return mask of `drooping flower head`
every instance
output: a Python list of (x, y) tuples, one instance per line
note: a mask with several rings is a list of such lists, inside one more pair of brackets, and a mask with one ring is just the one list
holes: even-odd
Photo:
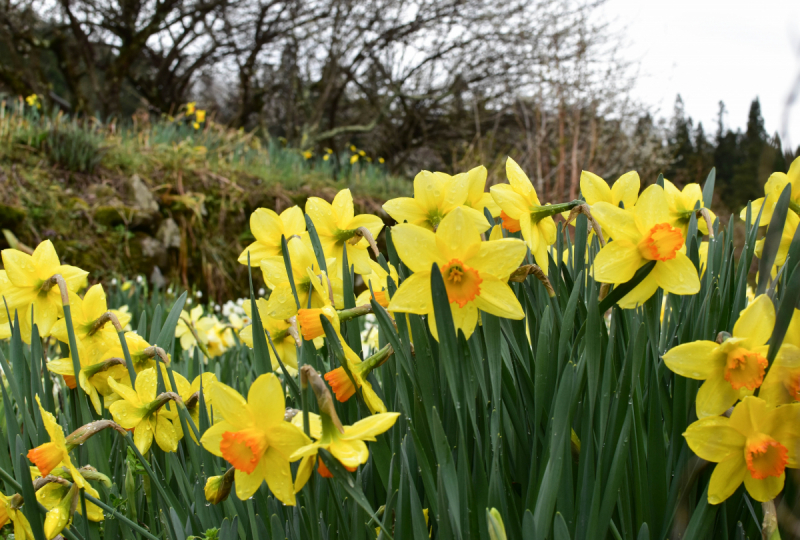
[(374, 261), (370, 261), (372, 273), (364, 277), (367, 287), (356, 299), (356, 305), (360, 305), (369, 304), (373, 293), (377, 302), (385, 308), (389, 306), (389, 301), (388, 278), (391, 277), (396, 287), (399, 282), (397, 271), (394, 266), (387, 262), (389, 273), (378, 263)]
[[(686, 237), (691, 217), (695, 213), (697, 209), (705, 208), (704, 203), (702, 189), (698, 183), (691, 183), (684, 186), (683, 190), (679, 190), (670, 180), (664, 179), (664, 187), (670, 214), (672, 219), (671, 223), (675, 227), (680, 229)], [(704, 235), (709, 234), (708, 224), (705, 219), (697, 216), (697, 226), (699, 231)], [(716, 218), (709, 208), (708, 211), (712, 224)]]
[(594, 261), (594, 278), (601, 283), (621, 284), (630, 280), (639, 268), (652, 261), (656, 261), (654, 268), (639, 284), (618, 302), (621, 308), (634, 308), (642, 304), (653, 295), (659, 286), (669, 293), (680, 295), (696, 294), (701, 288), (697, 270), (684, 252), (684, 236), (680, 229), (673, 227), (664, 190), (659, 185), (652, 185), (644, 190), (632, 210), (624, 210), (604, 202), (598, 202), (592, 209), (593, 215), (604, 229), (609, 232), (612, 239), (597, 255)]
[(86, 483), (81, 474), (73, 464), (70, 458), (65, 436), (55, 417), (49, 412), (44, 409), (37, 394), (36, 399), (41, 415), (44, 426), (51, 440), (30, 450), (27, 455), (28, 459), (41, 471), (42, 475), (46, 476), (56, 467), (61, 464), (67, 467), (72, 475), (74, 483), (81, 488), (85, 487)]
[[(279, 358), (286, 368), (291, 377), (297, 374), (297, 351), (295, 339), (289, 331), (292, 324), (286, 320), (273, 318), (269, 315), (267, 299), (259, 298), (256, 303), (262, 326), (269, 334)], [(249, 347), (253, 348), (253, 327), (251, 323), (242, 329), (239, 334), (242, 341)], [(279, 370), (280, 366), (272, 348), (268, 346), (269, 352), (273, 370)], [(244, 308), (249, 317), (251, 308), (249, 302), (245, 302)]]
[(519, 231), (533, 254), (537, 264), (546, 275), (549, 269), (548, 252), (548, 247), (556, 241), (556, 226), (552, 217), (543, 215), (545, 205), (541, 204), (535, 189), (527, 176), (517, 163), (509, 157), (506, 163), (506, 171), (509, 184), (500, 184), (492, 186), (490, 191), (495, 201), (502, 210), (503, 225), (510, 233)]
[(520, 319), (525, 316), (515, 294), (504, 280), (518, 267), (526, 252), (525, 244), (516, 238), (482, 242), (479, 232), (463, 208), (457, 208), (443, 219), (435, 233), (414, 225), (406, 224), (397, 225), (392, 230), (392, 235), (399, 257), (414, 273), (403, 282), (391, 300), (388, 311), (428, 315), (431, 332), (437, 337), (431, 292), (431, 269), (434, 262), (439, 268), (446, 288), (456, 330), (461, 329), (468, 339), (478, 323), (478, 309), (505, 318)]

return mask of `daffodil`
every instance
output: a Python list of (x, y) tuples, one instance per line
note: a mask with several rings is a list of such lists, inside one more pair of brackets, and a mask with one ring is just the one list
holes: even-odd
[(196, 305), (190, 312), (182, 311), (175, 329), (175, 337), (179, 339), (181, 344), (181, 348), (186, 351), (191, 355), (195, 346), (199, 346), (204, 353), (209, 340), (209, 333), (218, 321), (215, 316), (204, 316), (202, 305)]
[(235, 469), (231, 467), (224, 475), (209, 477), (204, 488), (204, 493), (207, 501), (213, 504), (218, 504), (226, 500), (234, 483)]
[[(679, 190), (670, 180), (664, 179), (664, 187), (671, 218), (671, 222), (673, 226), (681, 229), (682, 233), (686, 236), (688, 232), (689, 223), (692, 215), (696, 213), (696, 209), (704, 208), (704, 203), (702, 189), (698, 183), (691, 183), (684, 186), (683, 190)], [(704, 235), (710, 234), (705, 218), (697, 216), (697, 229)], [(712, 225), (716, 218), (713, 212), (708, 209)]]
[[(3, 289), (3, 297), (8, 306), (11, 318), (18, 312), (21, 334), (26, 343), (30, 342), (32, 328), (31, 317), (33, 311), (34, 322), (38, 327), (40, 336), (48, 336), (57, 319), (63, 315), (63, 304), (58, 285), (50, 278), (59, 273), (64, 279), (69, 293), (75, 293), (86, 284), (86, 277), (88, 273), (74, 266), (62, 265), (51, 242), (47, 240), (37, 246), (32, 255), (13, 249), (2, 250), (2, 260), (9, 283)], [(0, 312), (0, 323), (8, 322), (7, 311), (3, 308)]]
[(671, 294), (686, 295), (698, 293), (700, 286), (697, 270), (684, 252), (684, 236), (680, 229), (673, 227), (663, 187), (652, 185), (644, 190), (632, 210), (624, 210), (604, 202), (596, 203), (593, 208), (593, 215), (604, 229), (609, 232), (613, 240), (600, 250), (594, 261), (594, 278), (601, 283), (621, 284), (630, 280), (639, 268), (652, 261), (657, 261), (650, 273), (631, 291), (617, 303), (623, 308), (633, 308), (642, 304), (653, 295), (659, 286)]
[(284, 421), (285, 403), (281, 382), (275, 374), (270, 373), (258, 377), (250, 387), (247, 400), (230, 387), (221, 383), (213, 384), (210, 390), (214, 404), (214, 410), (223, 420), (215, 424), (206, 431), (201, 440), (202, 445), (211, 453), (228, 461), (235, 469), (235, 484), (237, 496), (242, 500), (250, 498), (265, 480), (275, 497), (286, 505), (295, 506), (295, 499), (289, 457), (300, 448), (308, 444), (310, 440), (297, 426)]
[(195, 112), (196, 106), (196, 102), (190, 102), (186, 104), (186, 114), (189, 115), (193, 115)]
[(0, 492), (0, 527), (3, 527), (9, 520), (13, 523), (14, 536), (15, 540), (32, 540), (35, 538), (30, 525), (21, 508), (23, 501), (21, 496), (17, 494), (9, 497)]
[[(399, 223), (405, 222), (423, 227), (434, 232), (445, 216), (457, 208), (462, 207), (465, 215), (481, 233), (490, 227), (482, 211), (467, 205), (467, 201), (470, 197), (471, 180), (476, 180), (480, 174), (473, 174), (471, 179), (467, 176), (456, 179), (449, 175), (439, 172), (422, 171), (414, 178), (414, 198), (404, 197), (392, 199), (383, 205), (384, 210)], [(483, 198), (471, 198), (472, 204), (479, 205)]]
[(762, 384), (768, 364), (766, 356), (769, 348), (766, 344), (772, 333), (775, 322), (775, 311), (771, 300), (766, 295), (762, 295), (742, 311), (734, 327), (732, 336), (721, 344), (704, 340), (681, 344), (669, 350), (663, 357), (666, 366), (674, 372), (685, 377), (705, 381), (697, 393), (696, 402), (697, 417), (702, 418), (721, 414), (742, 398), (749, 395)]
[(538, 266), (547, 274), (549, 268), (548, 253), (548, 247), (556, 241), (556, 226), (552, 216), (559, 207), (550, 208), (541, 204), (535, 189), (527, 176), (515, 161), (509, 157), (506, 163), (506, 172), (510, 184), (499, 184), (491, 187), (491, 193), (495, 201), (502, 210), (503, 224), (505, 228), (511, 232), (519, 231), (530, 249)]
[(769, 409), (765, 401), (749, 395), (735, 407), (730, 417), (718, 416), (703, 418), (690, 425), (684, 434), (689, 447), (701, 458), (717, 464), (712, 474), (708, 490), (708, 499), (711, 504), (718, 504), (730, 497), (743, 482), (750, 496), (760, 502), (766, 502), (775, 498), (783, 488), (786, 468), (798, 468), (798, 435), (797, 426), (800, 419), (800, 404), (790, 405)]
[(346, 341), (340, 338), (340, 342), (344, 352), (344, 357), (347, 367), (347, 371), (341, 366), (325, 374), (324, 378), (331, 387), (338, 401), (345, 402), (355, 394), (357, 388), (362, 389), (362, 395), (367, 406), (373, 414), (386, 413), (387, 409), (385, 405), (375, 392), (367, 377), (371, 371), (385, 362), (393, 350), (388, 346), (374, 355), (364, 360), (350, 348)]
[[(81, 368), (78, 378), (81, 387), (88, 396), (97, 414), (102, 414), (103, 405), (100, 400), (101, 396), (105, 397), (112, 393), (106, 382), (109, 376), (119, 382), (125, 380), (124, 384), (130, 385), (129, 376), (124, 360), (120, 357), (114, 358), (100, 359), (105, 352), (99, 349), (91, 350), (79, 345), (79, 356)], [(71, 389), (76, 388), (73, 360), (71, 356), (47, 362), (46, 366), (49, 371), (62, 376), (67, 387)]]
[(303, 151), (302, 154), (305, 160), (308, 160), (312, 158), (313, 156), (313, 152), (309, 150), (305, 151)]
[[(72, 323), (76, 338), (85, 348), (103, 352), (119, 339), (116, 330), (109, 319), (100, 319), (108, 310), (105, 292), (102, 285), (98, 284), (89, 288), (82, 299), (77, 297), (71, 301)], [(51, 335), (63, 343), (70, 343), (65, 319), (60, 319), (52, 326)]]
[[(768, 225), (771, 219), (778, 200), (786, 185), (791, 185), (790, 208), (794, 211), (790, 211), (786, 216), (796, 215), (800, 208), (800, 156), (791, 163), (788, 173), (778, 172), (774, 172), (769, 178), (764, 186), (765, 197), (754, 200), (751, 205), (752, 219), (755, 220), (758, 214), (761, 210), (761, 219), (758, 225), (761, 226)], [(742, 220), (746, 220), (747, 208), (745, 207), (739, 215)]]
[(159, 447), (166, 452), (175, 452), (180, 435), (173, 425), (175, 413), (162, 406), (171, 398), (165, 397), (157, 398), (157, 375), (154, 368), (148, 368), (138, 374), (135, 383), (135, 390), (130, 387), (118, 383), (112, 378), (108, 377), (108, 384), (122, 399), (111, 404), (110, 411), (115, 421), (124, 428), (134, 430), (134, 442), (139, 451), (144, 454), (149, 450), (154, 438)]
[(209, 354), (211, 358), (219, 357), (236, 344), (231, 328), (226, 325), (216, 322), (213, 326), (207, 333), (208, 344), (207, 346)]
[(456, 330), (462, 330), (468, 340), (478, 323), (478, 309), (503, 318), (523, 319), (524, 312), (512, 290), (502, 278), (510, 275), (519, 265), (526, 253), (526, 245), (518, 239), (507, 239), (481, 242), (480, 233), (464, 208), (457, 208), (443, 219), (435, 233), (417, 226), (408, 224), (397, 225), (392, 230), (392, 237), (399, 257), (414, 273), (403, 282), (391, 300), (388, 311), (430, 315), (428, 319), (431, 332), (437, 337), (431, 292), (431, 268), (434, 263), (439, 267), (446, 289)]
[[(155, 366), (156, 364), (155, 357), (162, 354), (161, 359), (165, 364), (169, 364), (171, 359), (170, 355), (152, 345), (141, 336), (134, 332), (126, 332), (124, 336), (132, 361), (136, 373)], [(124, 353), (118, 339), (113, 346), (102, 355), (101, 361), (113, 358), (124, 358)]]
[(86, 487), (86, 483), (82, 475), (73, 464), (70, 458), (65, 436), (60, 425), (52, 414), (44, 409), (37, 394), (36, 399), (44, 426), (50, 438), (50, 442), (39, 445), (28, 452), (27, 457), (41, 472), (43, 476), (47, 475), (56, 467), (61, 464), (68, 468), (76, 485), (80, 488)]
[[(36, 499), (48, 510), (56, 508), (70, 490), (69, 486), (56, 482), (51, 482), (36, 491)], [(104, 514), (102, 509), (90, 501), (86, 500), (87, 515), (89, 520), (95, 522), (99, 522), (104, 520)], [(86, 493), (96, 498), (100, 498), (100, 493), (87, 482), (83, 488)], [(72, 480), (72, 475), (65, 472), (57, 474), (58, 469), (56, 469), (49, 474)], [(44, 476), (36, 467), (31, 467), (31, 475), (33, 479)], [(82, 505), (79, 504), (75, 510), (82, 515)]]
[(348, 265), (353, 266), (357, 274), (367, 274), (371, 272), (368, 250), (370, 243), (363, 233), (363, 229), (368, 231), (374, 241), (383, 228), (383, 222), (379, 217), (368, 214), (355, 215), (353, 199), (349, 189), (343, 189), (336, 195), (331, 203), (317, 197), (310, 197), (305, 205), (306, 213), (313, 222), (326, 258), (336, 258), (333, 270), (329, 265), (329, 273), (341, 276), (342, 269), (342, 253), (346, 248)]
[[(269, 335), (281, 361), (291, 376), (297, 375), (297, 351), (295, 339), (289, 331), (291, 323), (282, 319), (275, 319), (268, 314), (267, 300), (260, 298), (256, 302), (262, 326)], [(248, 347), (253, 348), (252, 325), (248, 325), (240, 331), (239, 336)], [(273, 370), (280, 369), (275, 353), (268, 345)], [(245, 303), (245, 310), (249, 313), (250, 303)]]
[(625, 209), (629, 209), (634, 206), (638, 198), (640, 187), (640, 178), (636, 171), (627, 172), (618, 178), (610, 188), (604, 179), (588, 171), (581, 171), (580, 184), (581, 192), (586, 202), (590, 206), (602, 201), (619, 207), (621, 202)]
[[(375, 441), (376, 436), (385, 432), (394, 425), (400, 413), (393, 412), (373, 415), (363, 419), (350, 426), (343, 426), (326, 414), (321, 414), (322, 432), (320, 439), (297, 450), (292, 456), (292, 460), (302, 459), (297, 475), (299, 479), (309, 477), (321, 447), (328, 451), (346, 468), (351, 471), (355, 471), (359, 465), (366, 463), (369, 456), (369, 451), (364, 441)], [(296, 490), (301, 489), (305, 482), (298, 482)]]
[[(210, 391), (211, 386), (218, 381), (214, 373), (207, 372), (194, 378), (188, 390), (188, 395), (180, 394), (196, 426), (199, 426), (199, 394), (202, 384), (203, 397), (210, 419), (213, 403)], [(198, 399), (192, 399), (194, 395), (198, 395)], [(174, 371), (173, 375), (178, 375)], [(180, 384), (176, 380), (176, 385)]]
[(389, 304), (389, 300), (388, 279), (391, 277), (396, 287), (399, 282), (397, 271), (394, 266), (388, 263), (389, 273), (378, 263), (374, 261), (370, 261), (370, 265), (372, 269), (372, 273), (364, 277), (367, 287), (356, 299), (356, 305), (360, 305), (369, 304), (373, 294), (377, 303), (386, 308)]
[(206, 112), (206, 111), (201, 109), (197, 109), (195, 112), (195, 119), (197, 123), (201, 123), (205, 122)]
[(74, 513), (78, 506), (78, 486), (74, 484), (66, 489), (66, 492), (61, 499), (57, 501), (53, 507), (47, 511), (43, 527), (45, 537), (49, 540), (56, 538), (61, 532), (71, 524)]
[(259, 268), (262, 258), (282, 256), (282, 245), (281, 238), (285, 237), (287, 241), (294, 236), (303, 236), (306, 232), (306, 223), (301, 209), (297, 205), (285, 210), (279, 215), (272, 210), (264, 208), (257, 209), (250, 215), (250, 231), (257, 240), (251, 244), (239, 255), (238, 262), (247, 266), (249, 253), (251, 266)]
[(352, 165), (358, 162), (359, 158), (359, 156), (358, 154), (354, 154), (350, 157), (349, 161), (351, 165)]
[(296, 314), (299, 307), (306, 308), (309, 304), (309, 295), (311, 307), (320, 307), (325, 304), (325, 300), (329, 295), (328, 279), (324, 272), (320, 270), (312, 249), (302, 239), (294, 237), (289, 240), (287, 244), (294, 282), (300, 305), (297, 306), (283, 257), (269, 257), (261, 260), (261, 267), (266, 283), (272, 290), (267, 305), (267, 313), (270, 317), (278, 319), (287, 319)]

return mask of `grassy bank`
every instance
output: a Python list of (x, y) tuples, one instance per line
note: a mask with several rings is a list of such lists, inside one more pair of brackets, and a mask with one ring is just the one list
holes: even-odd
[[(156, 266), (166, 279), (190, 289), (190, 284), (219, 299), (232, 297), (247, 277), (235, 258), (252, 239), (248, 225), (249, 213), (261, 206), (281, 210), (296, 204), (303, 206), (310, 195), (331, 199), (338, 190), (350, 186), (356, 198), (357, 211), (382, 215), (381, 205), (386, 199), (410, 192), (410, 180), (390, 176), (382, 165), (367, 162), (373, 157), (354, 153), (310, 157), (275, 140), (266, 140), (207, 121), (196, 129), (188, 117), (166, 118), (158, 122), (128, 123), (77, 122), (64, 116), (42, 116), (17, 102), (3, 105), (0, 115), (0, 229), (6, 230), (0, 240), (0, 250), (17, 242), (30, 247), (50, 238), (65, 262), (87, 269), (100, 280), (115, 275), (151, 274)], [(356, 154), (359, 161), (349, 163)]]

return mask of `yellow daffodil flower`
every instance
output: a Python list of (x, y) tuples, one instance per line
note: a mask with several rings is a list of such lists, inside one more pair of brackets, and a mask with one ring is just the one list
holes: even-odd
[(669, 350), (662, 358), (670, 370), (684, 377), (705, 381), (698, 391), (696, 399), (696, 411), (699, 418), (721, 414), (743, 397), (750, 394), (762, 384), (768, 364), (766, 356), (769, 348), (766, 344), (772, 333), (775, 322), (775, 311), (771, 300), (765, 295), (760, 295), (756, 300), (741, 312), (733, 330), (733, 335), (721, 344), (704, 340), (681, 344)]
[[(103, 352), (119, 339), (116, 330), (110, 320), (98, 328), (97, 324), (102, 315), (108, 311), (106, 297), (102, 284), (98, 284), (89, 288), (83, 298), (76, 297), (71, 303), (72, 321), (76, 339), (86, 348)], [(51, 335), (63, 343), (70, 343), (65, 319), (60, 319), (52, 326)]]
[(354, 154), (350, 157), (349, 161), (351, 165), (352, 165), (358, 162), (359, 158), (359, 156), (358, 154)]
[(197, 109), (195, 112), (195, 119), (197, 123), (201, 123), (205, 122), (206, 112), (206, 111), (201, 109)]
[(134, 429), (134, 443), (143, 455), (149, 450), (154, 438), (161, 449), (166, 452), (175, 452), (180, 435), (173, 425), (175, 413), (162, 406), (167, 402), (156, 399), (157, 383), (157, 375), (154, 368), (148, 368), (138, 374), (135, 383), (135, 390), (130, 387), (118, 383), (112, 378), (108, 377), (108, 384), (122, 399), (111, 404), (110, 411), (115, 421), (126, 429)]
[(257, 240), (250, 245), (238, 256), (238, 262), (247, 266), (249, 252), (250, 262), (253, 267), (259, 267), (261, 260), (268, 257), (282, 256), (282, 247), (281, 238), (285, 237), (287, 241), (293, 236), (303, 236), (306, 232), (306, 224), (302, 210), (297, 205), (285, 210), (279, 215), (271, 209), (259, 208), (250, 215), (250, 231)]
[(344, 189), (339, 192), (330, 203), (318, 197), (310, 197), (306, 204), (306, 212), (314, 224), (326, 258), (335, 258), (334, 269), (328, 265), (329, 274), (341, 276), (342, 270), (342, 252), (346, 247), (348, 264), (354, 266), (356, 274), (369, 274), (371, 270), (369, 263), (370, 259), (368, 251), (369, 247), (368, 239), (360, 235), (359, 228), (364, 227), (376, 240), (384, 225), (379, 217), (369, 214), (354, 215), (354, 205), (350, 189)]
[(284, 421), (285, 403), (281, 382), (275, 374), (270, 373), (258, 377), (250, 387), (247, 400), (230, 387), (221, 383), (213, 384), (210, 390), (214, 404), (214, 410), (223, 420), (215, 424), (206, 431), (201, 440), (202, 445), (211, 453), (228, 461), (235, 469), (235, 484), (237, 496), (242, 500), (250, 498), (265, 480), (275, 497), (286, 505), (295, 506), (295, 499), (289, 457), (311, 441), (297, 426)]
[[(56, 482), (52, 482), (47, 484), (36, 492), (36, 498), (47, 510), (51, 510), (57, 507), (70, 490), (69, 486), (64, 485)], [(104, 514), (102, 509), (87, 499), (86, 504), (88, 519), (94, 522), (100, 522), (104, 520)], [(96, 498), (100, 499), (100, 494), (87, 482), (84, 488), (86, 493)], [(32, 467), (31, 472), (32, 478), (35, 479), (42, 476), (36, 467)], [(82, 514), (82, 505), (78, 504), (76, 510), (79, 514)]]
[(331, 387), (338, 401), (345, 402), (355, 394), (357, 388), (361, 389), (364, 402), (373, 414), (387, 413), (387, 409), (385, 405), (375, 392), (367, 377), (370, 372), (384, 362), (388, 357), (387, 351), (382, 351), (371, 357), (364, 360), (356, 353), (350, 347), (340, 335), (340, 342), (342, 346), (346, 363), (352, 379), (348, 375), (343, 366), (334, 369), (325, 374), (324, 378)]
[(389, 273), (377, 262), (370, 260), (370, 265), (372, 269), (372, 273), (363, 277), (367, 287), (356, 299), (356, 306), (360, 305), (369, 304), (373, 293), (377, 302), (385, 308), (389, 306), (389, 301), (388, 278), (391, 277), (397, 287), (399, 280), (397, 272), (394, 266), (389, 263)]
[(195, 112), (196, 106), (196, 102), (188, 102), (186, 106), (186, 114), (189, 115), (193, 115)]
[(194, 121), (192, 125), (195, 130), (199, 130), (200, 128), (200, 123)]
[(594, 261), (594, 278), (601, 283), (621, 284), (630, 280), (639, 268), (651, 261), (656, 261), (655, 267), (637, 286), (620, 300), (618, 305), (623, 308), (634, 308), (642, 304), (653, 295), (659, 286), (671, 294), (686, 295), (698, 293), (700, 286), (697, 270), (683, 251), (684, 245), (684, 234), (672, 225), (664, 190), (659, 185), (652, 185), (644, 190), (632, 210), (624, 210), (604, 202), (596, 203), (593, 208), (593, 215), (604, 229), (609, 232), (613, 240), (600, 250)]
[[(324, 272), (319, 269), (315, 256), (311, 248), (300, 238), (292, 237), (287, 243), (294, 281), (300, 305), (303, 309), (309, 305), (309, 294), (311, 298), (311, 307), (321, 307), (329, 300), (328, 279)], [(271, 317), (277, 319), (287, 319), (295, 315), (298, 309), (292, 290), (283, 256), (263, 258), (260, 264), (265, 281), (272, 291), (267, 304), (267, 314)], [(325, 263), (332, 265), (334, 261), (330, 260)]]
[(190, 312), (182, 311), (175, 330), (175, 337), (180, 340), (181, 348), (192, 355), (194, 347), (198, 345), (206, 346), (209, 341), (209, 333), (218, 322), (215, 316), (203, 316), (203, 307), (199, 305), (192, 308)]
[(30, 525), (27, 519), (21, 509), (22, 499), (20, 495), (15, 495), (8, 497), (0, 492), (0, 527), (3, 527), (9, 520), (13, 523), (14, 535), (15, 540), (32, 540), (35, 538)]
[[(136, 373), (155, 366), (156, 364), (155, 358), (156, 352), (154, 347), (142, 337), (134, 332), (126, 332), (124, 335), (126, 342)], [(111, 358), (124, 358), (124, 353), (122, 350), (121, 344), (117, 341), (111, 348), (102, 355), (101, 361)], [(166, 354), (166, 357), (161, 359), (164, 363), (169, 364), (171, 360), (170, 354)]]
[(780, 348), (764, 379), (763, 383), (759, 390), (759, 397), (765, 400), (770, 407), (775, 407), (800, 401), (800, 310), (795, 309), (788, 328)]
[(708, 499), (711, 504), (718, 504), (730, 497), (743, 482), (749, 494), (758, 502), (766, 502), (775, 498), (783, 488), (786, 468), (798, 468), (798, 442), (797, 425), (800, 418), (800, 404), (790, 405), (769, 409), (765, 401), (749, 395), (735, 407), (730, 417), (718, 416), (703, 418), (690, 425), (684, 434), (689, 447), (701, 458), (717, 464), (712, 474), (708, 491)]
[(399, 257), (414, 273), (403, 282), (391, 300), (388, 311), (429, 315), (428, 320), (432, 334), (437, 337), (431, 292), (431, 268), (434, 263), (439, 267), (446, 288), (456, 330), (462, 330), (468, 340), (478, 323), (478, 309), (503, 318), (523, 319), (524, 312), (512, 290), (502, 278), (507, 278), (519, 265), (526, 253), (525, 243), (517, 239), (509, 239), (481, 242), (480, 233), (464, 208), (457, 208), (443, 219), (436, 233), (414, 225), (406, 224), (397, 225), (392, 230), (392, 237)]
[[(287, 330), (292, 326), (286, 320), (272, 318), (268, 313), (267, 301), (261, 297), (256, 303), (262, 325), (265, 330), (270, 336), (281, 361), (285, 366), (290, 376), (295, 376), (297, 372), (297, 351), (295, 339)], [(253, 348), (252, 324), (242, 329), (239, 334), (240, 338), (248, 347)], [(273, 370), (280, 370), (280, 365), (277, 361), (275, 353), (268, 344), (269, 352)], [(249, 302), (245, 302), (244, 309), (249, 314), (251, 308)]]
[(588, 171), (581, 171), (580, 184), (581, 192), (589, 207), (601, 201), (619, 207), (621, 202), (625, 209), (632, 209), (638, 198), (640, 187), (640, 178), (636, 171), (627, 172), (618, 178), (610, 188), (604, 179)]
[[(4, 287), (3, 295), (12, 319), (17, 310), (23, 340), (29, 344), (31, 336), (31, 310), (33, 310), (34, 322), (38, 328), (41, 337), (48, 336), (57, 319), (64, 314), (61, 295), (58, 285), (49, 280), (56, 274), (62, 275), (70, 293), (75, 293), (86, 284), (86, 277), (88, 273), (76, 267), (61, 264), (52, 243), (48, 239), (37, 246), (32, 255), (13, 249), (2, 250), (2, 259), (9, 284)], [(0, 312), (0, 323), (8, 322), (7, 311), (3, 308)]]
[[(771, 219), (776, 204), (786, 185), (791, 185), (790, 207), (794, 210), (800, 205), (800, 156), (791, 163), (788, 173), (778, 172), (774, 172), (767, 181), (764, 187), (765, 197), (754, 200), (751, 205), (752, 219), (755, 220), (762, 208), (761, 219), (758, 225), (763, 226), (768, 225)], [(740, 218), (745, 221), (747, 209), (745, 206), (740, 213)], [(796, 216), (796, 212), (790, 210), (786, 216)]]
[(36, 399), (41, 415), (44, 426), (50, 438), (50, 442), (38, 446), (30, 450), (27, 455), (28, 459), (40, 470), (43, 476), (47, 475), (61, 463), (68, 468), (76, 485), (81, 488), (86, 487), (86, 482), (81, 474), (71, 461), (66, 444), (66, 438), (61, 427), (54, 416), (43, 408), (37, 394)]
[[(671, 224), (675, 227), (680, 229), (685, 237), (687, 234), (691, 215), (696, 212), (695, 207), (700, 208), (704, 208), (702, 189), (699, 184), (695, 183), (687, 184), (682, 190), (678, 190), (678, 188), (668, 180), (664, 178), (664, 186), (671, 219)], [(705, 219), (697, 216), (697, 229), (704, 235), (709, 235), (709, 230)], [(713, 225), (716, 218), (713, 212), (709, 209), (708, 211)]]
[(527, 176), (515, 161), (509, 157), (506, 163), (506, 171), (509, 183), (492, 186), (490, 191), (495, 201), (502, 210), (503, 226), (510, 232), (521, 231), (522, 236), (534, 256), (536, 263), (547, 276), (549, 270), (548, 247), (555, 243), (557, 230), (553, 218), (546, 214), (546, 207), (541, 204), (535, 189)]
[[(291, 457), (292, 461), (303, 458), (297, 473), (298, 480), (294, 491), (299, 491), (311, 475), (320, 448), (326, 449), (346, 468), (352, 472), (356, 470), (358, 466), (367, 462), (370, 453), (364, 441), (375, 441), (376, 436), (385, 432), (394, 425), (400, 413), (393, 412), (373, 415), (363, 419), (350, 426), (339, 426), (326, 414), (321, 414), (322, 430), (320, 439), (295, 451)], [(320, 462), (322, 475), (328, 469)]]
[[(105, 397), (112, 393), (106, 382), (109, 376), (130, 386), (129, 375), (124, 360), (120, 357), (113, 359), (109, 358), (101, 359), (105, 352), (100, 349), (91, 350), (79, 344), (79, 356), (81, 369), (78, 377), (81, 387), (88, 396), (97, 413), (102, 414), (103, 406), (100, 400), (101, 396)], [(71, 356), (47, 362), (46, 366), (49, 371), (62, 376), (67, 387), (71, 389), (76, 388), (73, 360)]]
[(226, 325), (216, 322), (211, 329), (207, 332), (208, 344), (207, 346), (210, 357), (213, 358), (219, 357), (236, 344), (232, 329)]
[(313, 156), (313, 152), (309, 150), (302, 152), (302, 155), (305, 160), (308, 160), (312, 158)]
[[(456, 208), (465, 207), (464, 212), (473, 223), (480, 233), (488, 229), (489, 225), (482, 211), (465, 205), (470, 197), (471, 180), (477, 181), (480, 176), (479, 171), (475, 172), (470, 179), (468, 173), (463, 177), (455, 178), (444, 173), (436, 172), (422, 171), (414, 178), (414, 198), (404, 197), (392, 199), (383, 205), (384, 210), (399, 223), (405, 222), (423, 227), (434, 232), (445, 216)], [(473, 197), (472, 202), (477, 205), (482, 199)]]
[(61, 534), (61, 532), (71, 524), (73, 516), (73, 509), (77, 509), (79, 505), (78, 496), (78, 487), (74, 484), (70, 487), (66, 487), (66, 493), (52, 508), (47, 511), (43, 527), (45, 536), (48, 540), (52, 540)]

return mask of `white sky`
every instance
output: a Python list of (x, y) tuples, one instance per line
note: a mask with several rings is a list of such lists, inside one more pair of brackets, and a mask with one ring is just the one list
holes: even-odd
[[(614, 29), (621, 30), (627, 44), (623, 56), (640, 62), (639, 78), (632, 94), (643, 102), (656, 107), (660, 116), (671, 118), (676, 94), (681, 93), (686, 111), (695, 121), (702, 121), (706, 134), (716, 133), (718, 101), (724, 101), (728, 111), (726, 126), (745, 128), (750, 103), (754, 97), (759, 96), (767, 133), (782, 132), (785, 103), (793, 82), (800, 71), (800, 0), (617, 0), (610, 0), (603, 8)], [(796, 101), (789, 118), (789, 137), (794, 148), (800, 143), (800, 104)]]

